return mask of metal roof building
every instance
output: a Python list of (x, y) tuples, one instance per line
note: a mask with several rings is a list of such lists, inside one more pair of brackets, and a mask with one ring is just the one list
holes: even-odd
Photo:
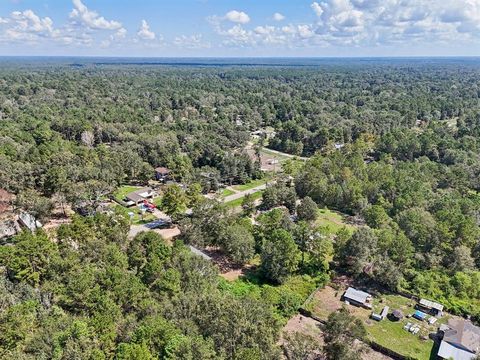
[(347, 301), (356, 303), (360, 305), (364, 306), (368, 308), (371, 308), (372, 306), (370, 302), (372, 298), (373, 297), (369, 294), (351, 287), (349, 287), (346, 291), (344, 295), (344, 297)]

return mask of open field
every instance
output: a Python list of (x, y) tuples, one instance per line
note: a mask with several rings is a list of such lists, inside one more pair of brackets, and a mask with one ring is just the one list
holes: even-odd
[[(371, 310), (344, 304), (341, 300), (344, 290), (337, 290), (327, 285), (324, 289), (317, 291), (306, 306), (307, 310), (311, 311), (314, 315), (321, 319), (326, 320), (331, 312), (338, 310), (343, 306), (347, 306), (348, 310), (357, 317), (363, 320), (368, 334), (368, 339), (375, 342), (400, 354), (420, 360), (427, 360), (435, 358), (434, 341), (428, 337), (432, 333), (436, 333), (438, 326), (442, 323), (446, 323), (451, 315), (446, 315), (438, 320), (434, 325), (430, 325), (425, 321), (421, 321), (417, 320), (412, 317), (406, 317), (399, 321), (393, 321), (386, 319), (379, 322), (369, 318), (372, 312)], [(397, 309), (402, 311), (405, 317), (414, 313), (415, 301), (399, 295), (389, 294), (390, 295), (381, 294), (374, 297), (373, 306), (373, 312), (380, 313), (384, 306), (389, 306), (390, 312)], [(414, 335), (403, 328), (407, 322), (420, 326), (420, 332)]]
[(350, 224), (346, 223), (344, 218), (342, 214), (333, 211), (326, 208), (318, 210), (319, 214), (316, 222), (317, 226), (328, 227), (329, 231), (333, 233), (337, 232), (344, 227), (351, 232), (355, 231), (355, 226)]

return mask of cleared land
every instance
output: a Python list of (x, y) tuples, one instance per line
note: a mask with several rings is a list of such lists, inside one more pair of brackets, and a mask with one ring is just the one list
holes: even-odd
[[(313, 319), (300, 315), (296, 315), (289, 320), (285, 326), (283, 330), (283, 334), (295, 332), (298, 332), (312, 336), (318, 341), (320, 346), (323, 346), (323, 334), (320, 327), (320, 323), (319, 323)], [(367, 347), (366, 347), (365, 351), (361, 354), (360, 358), (364, 360), (391, 360), (391, 358), (386, 356)], [(356, 344), (360, 349), (360, 347), (365, 348), (365, 346), (361, 346), (361, 342)], [(284, 340), (282, 338), (281, 342)]]
[[(367, 309), (344, 304), (341, 300), (344, 290), (337, 290), (327, 285), (325, 288), (317, 291), (305, 307), (320, 319), (326, 320), (331, 312), (335, 311), (344, 306), (354, 315), (363, 320), (368, 333), (369, 340), (373, 341), (402, 355), (421, 360), (435, 359), (435, 354), (434, 341), (428, 337), (429, 335), (436, 332), (439, 325), (447, 322), (450, 315), (446, 315), (438, 320), (434, 325), (430, 325), (425, 321), (420, 321), (411, 317), (396, 321), (385, 319), (380, 322), (370, 319), (372, 311)], [(374, 296), (373, 308), (373, 312), (380, 313), (384, 306), (389, 306), (390, 312), (397, 309), (402, 311), (405, 316), (410, 315), (414, 313), (415, 301), (399, 295), (388, 295), (382, 294)], [(420, 326), (420, 332), (414, 335), (403, 328), (407, 322)]]
[(331, 233), (335, 233), (344, 227), (351, 232), (355, 231), (355, 226), (350, 224), (346, 223), (344, 215), (325, 208), (323, 209), (319, 209), (318, 213), (318, 217), (316, 223), (318, 226), (327, 227)]

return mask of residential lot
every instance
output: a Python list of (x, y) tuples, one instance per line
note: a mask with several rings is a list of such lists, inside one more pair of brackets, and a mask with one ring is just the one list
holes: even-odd
[[(299, 314), (291, 318), (287, 323), (283, 329), (283, 333), (300, 332), (314, 337), (318, 341), (320, 345), (323, 345), (323, 334), (320, 327), (320, 323), (311, 318), (309, 318)], [(391, 358), (369, 348), (358, 343), (357, 344), (358, 347), (366, 348), (362, 353), (360, 358), (363, 360), (391, 360)]]
[[(354, 315), (363, 320), (368, 334), (368, 339), (384, 347), (392, 350), (399, 354), (420, 360), (435, 359), (437, 350), (434, 341), (431, 339), (430, 334), (435, 334), (440, 324), (446, 324), (451, 315), (446, 314), (437, 320), (435, 324), (431, 325), (426, 321), (421, 321), (409, 316), (415, 312), (416, 301), (407, 298), (399, 295), (389, 294), (378, 294), (373, 296), (373, 309), (371, 310), (351, 305), (346, 305), (342, 300), (342, 296), (345, 290), (344, 288), (336, 289), (330, 286), (326, 286), (325, 288), (317, 291), (306, 305), (307, 310), (311, 311), (313, 315), (323, 320), (327, 319), (329, 314), (339, 309), (344, 305)], [(378, 321), (370, 319), (372, 312), (379, 314), (385, 306), (389, 306), (391, 312), (394, 310), (399, 310), (406, 316), (402, 319), (397, 321), (393, 321), (388, 318)], [(408, 323), (415, 325), (421, 330), (415, 335), (404, 328)]]

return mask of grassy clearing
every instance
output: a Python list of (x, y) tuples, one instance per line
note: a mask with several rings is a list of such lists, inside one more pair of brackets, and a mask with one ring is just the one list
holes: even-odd
[[(232, 208), (241, 206), (241, 205), (243, 201), (244, 197), (241, 197), (241, 198), (227, 202), (224, 204)], [(263, 191), (259, 191), (252, 194), (251, 195), (254, 201), (255, 200), (260, 199), (262, 196)]]
[(322, 209), (319, 209), (318, 213), (319, 213), (316, 223), (318, 226), (327, 227), (331, 233), (335, 233), (344, 227), (349, 231), (352, 232), (355, 230), (355, 226), (348, 224), (344, 221), (344, 217), (340, 214), (336, 212), (330, 210), (326, 208)]
[[(430, 325), (425, 321), (420, 321), (413, 318), (405, 318), (399, 321), (393, 321), (386, 319), (378, 322), (369, 318), (373, 311), (353, 306), (347, 306), (348, 310), (355, 316), (359, 318), (364, 322), (367, 332), (369, 340), (373, 341), (402, 355), (420, 360), (427, 360), (432, 358), (432, 351), (434, 344), (432, 339), (424, 340), (420, 337), (428, 337), (429, 333), (434, 333), (439, 325), (448, 321), (449, 315), (447, 315), (437, 321), (434, 325)], [(344, 291), (338, 291), (328, 286), (317, 292), (305, 307), (320, 318), (326, 320), (331, 312), (335, 311), (344, 306), (341, 297)], [(414, 313), (415, 302), (409, 299), (399, 295), (382, 295), (374, 297), (373, 310), (376, 313), (380, 313), (384, 306), (389, 306), (391, 312), (397, 309), (401, 310), (406, 315), (410, 315)], [(408, 322), (413, 323), (420, 326), (420, 331), (416, 336), (402, 328)]]
[(245, 184), (232, 186), (234, 187), (232, 188), (238, 191), (244, 191), (249, 190), (262, 185), (266, 183), (269, 180), (268, 177), (266, 177), (264, 178), (255, 180), (251, 180), (251, 181)]
[(292, 157), (274, 152), (266, 148), (262, 148), (260, 151), (260, 153), (277, 160), (279, 161), (283, 161), (289, 159), (293, 158)]
[(232, 190), (226, 188), (221, 191), (221, 196), (225, 197), (228, 196), (235, 194), (236, 193)]
[(113, 194), (114, 197), (116, 201), (122, 202), (126, 195), (136, 190), (141, 189), (141, 187), (136, 186), (124, 185), (122, 186), (120, 186)]
[[(428, 337), (430, 333), (435, 333), (439, 325), (448, 322), (449, 314), (440, 319), (433, 325), (428, 324), (428, 322), (416, 320), (412, 317), (403, 319), (397, 322), (386, 319), (380, 322), (372, 321), (369, 325), (366, 318), (366, 326), (370, 339), (403, 355), (422, 360), (431, 359), (434, 342)], [(414, 313), (415, 309), (415, 301), (398, 295), (382, 295), (381, 298), (375, 298), (373, 306), (376, 313), (380, 313), (384, 306), (389, 306), (391, 310), (400, 309), (406, 315), (410, 315)], [(420, 326), (420, 331), (416, 336), (403, 329), (404, 325), (408, 322)], [(429, 338), (423, 341), (422, 337)]]

